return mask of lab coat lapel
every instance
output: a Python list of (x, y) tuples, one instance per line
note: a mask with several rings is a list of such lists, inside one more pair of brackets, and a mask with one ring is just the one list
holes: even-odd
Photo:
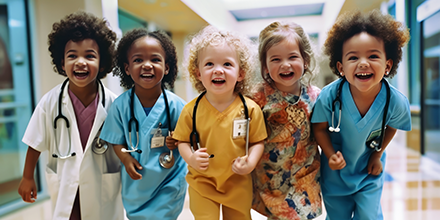
[(72, 102), (68, 93), (68, 87), (69, 83), (67, 83), (65, 88), (63, 92), (63, 114), (68, 118), (70, 125), (70, 131), (72, 152), (76, 152), (76, 157), (78, 157), (82, 158), (83, 156), (82, 144), (81, 144), (79, 131), (78, 128), (77, 122)]
[[(106, 97), (104, 96), (106, 95), (102, 94), (102, 90), (100, 86), (98, 86), (99, 98), (99, 100), (96, 111), (94, 122), (87, 141), (86, 147), (84, 151), (84, 153), (86, 153), (92, 145), (92, 143), (97, 135), (97, 132), (98, 134), (100, 128), (104, 121), (107, 116), (107, 112), (105, 108), (102, 104), (102, 99)], [(108, 104), (108, 102), (106, 99), (106, 104)]]

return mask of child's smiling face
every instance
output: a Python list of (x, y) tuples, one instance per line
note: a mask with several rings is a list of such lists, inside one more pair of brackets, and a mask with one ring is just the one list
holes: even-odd
[(226, 43), (223, 43), (218, 45), (210, 45), (203, 49), (199, 53), (198, 78), (202, 83), (206, 89), (208, 93), (219, 95), (226, 95), (224, 94), (232, 95), (235, 88), (236, 83), (244, 79), (244, 75), (240, 73), (240, 70), (237, 52), (235, 51), (234, 47), (232, 47)]
[(80, 88), (88, 86), (96, 86), (95, 82), (99, 71), (100, 60), (99, 47), (95, 40), (91, 39), (84, 39), (84, 40), (75, 42), (73, 41), (68, 41), (65, 46), (62, 68), (65, 72), (70, 81), (69, 88), (75, 90), (75, 88)]
[(303, 73), (306, 67), (304, 66), (306, 65), (303, 58), (298, 44), (295, 39), (284, 39), (279, 43), (273, 46), (267, 51), (266, 66), (265, 71), (268, 72), (276, 87), (281, 91), (296, 94), (299, 92), (300, 84), (300, 80)]
[(337, 67), (342, 76), (345, 76), (350, 85), (351, 92), (358, 92), (362, 94), (376, 94), (380, 91), (381, 85), (380, 83), (385, 74), (390, 71), (393, 63), (391, 59), (387, 60), (384, 44), (382, 40), (371, 35), (365, 32), (362, 32), (350, 38), (344, 42), (342, 50), (342, 62), (337, 62)]
[(161, 90), (161, 83), (164, 75), (168, 74), (169, 69), (165, 62), (166, 62), (165, 52), (158, 40), (152, 37), (145, 36), (134, 41), (127, 53), (128, 64), (125, 64), (125, 71), (127, 75), (130, 75), (134, 82), (137, 91), (141, 91), (138, 89), (143, 89), (147, 90), (156, 89), (159, 91)]

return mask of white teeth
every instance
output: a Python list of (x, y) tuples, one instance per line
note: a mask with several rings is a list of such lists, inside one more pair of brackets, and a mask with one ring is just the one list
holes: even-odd
[(292, 72), (288, 72), (284, 73), (279, 73), (282, 75), (290, 75), (291, 73)]
[(88, 72), (86, 71), (75, 71), (75, 73), (82, 74), (86, 74)]
[(153, 74), (141, 74), (142, 77), (149, 77), (153, 76)]
[(220, 82), (225, 80), (222, 79), (215, 79), (212, 81), (217, 81)]
[(356, 74), (362, 76), (367, 76), (371, 74), (368, 73), (359, 73), (361, 74)]

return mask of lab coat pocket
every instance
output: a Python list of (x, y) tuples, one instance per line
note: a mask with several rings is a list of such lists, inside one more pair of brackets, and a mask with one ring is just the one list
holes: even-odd
[[(60, 180), (58, 179), (58, 175), (51, 169), (47, 166), (45, 171), (46, 173), (46, 181), (48, 185), (48, 189), (52, 202), (53, 203), (58, 200), (57, 199), (60, 185)], [(52, 207), (55, 207), (55, 205), (56, 204), (52, 204)]]
[(101, 189), (102, 201), (104, 203), (111, 202), (116, 200), (118, 195), (121, 193), (121, 183), (120, 172), (116, 172), (118, 173), (107, 173), (102, 175), (102, 185)]

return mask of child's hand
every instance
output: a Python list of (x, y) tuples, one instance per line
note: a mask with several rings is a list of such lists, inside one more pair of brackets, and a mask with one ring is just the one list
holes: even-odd
[(124, 164), (126, 171), (133, 180), (137, 180), (142, 179), (142, 175), (135, 170), (141, 170), (142, 168), (142, 167), (138, 161), (129, 154), (128, 155), (128, 156), (123, 159), (122, 162)]
[(169, 137), (168, 135), (166, 138), (166, 146), (171, 150), (173, 150), (177, 148), (178, 141), (172, 138), (172, 136), (174, 132), (171, 132)]
[(209, 155), (207, 152), (207, 148), (200, 148), (192, 154), (190, 158), (190, 162), (189, 165), (195, 169), (201, 171), (207, 170), (207, 169), (209, 165)]
[(248, 156), (242, 156), (244, 157), (239, 157), (236, 159), (234, 161), (232, 165), (232, 171), (237, 174), (241, 175), (245, 175), (251, 173), (254, 168), (255, 167), (250, 166), (248, 162)]
[(32, 177), (32, 179), (28, 179), (23, 177), (20, 182), (18, 190), (18, 192), (22, 198), (24, 202), (33, 203), (34, 203), (37, 198), (37, 190), (36, 186), (35, 181)]
[(329, 167), (333, 170), (339, 170), (343, 169), (346, 165), (345, 159), (340, 151), (338, 151), (330, 157), (328, 163), (329, 163)]
[(370, 157), (368, 164), (368, 174), (375, 175), (379, 175), (383, 170), (383, 166), (381, 161), (380, 160), (382, 154), (377, 153), (373, 153)]

